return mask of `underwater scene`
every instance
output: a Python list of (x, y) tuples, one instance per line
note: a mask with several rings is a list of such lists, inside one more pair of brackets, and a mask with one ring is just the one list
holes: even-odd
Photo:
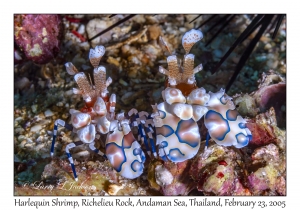
[(90, 14), (14, 14), (14, 196), (65, 196), (69, 195), (104, 196), (269, 196), (286, 196), (286, 14)]

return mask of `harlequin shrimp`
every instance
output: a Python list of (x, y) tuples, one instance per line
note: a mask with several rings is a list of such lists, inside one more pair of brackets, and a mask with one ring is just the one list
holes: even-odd
[(239, 114), (235, 109), (235, 106), (232, 100), (233, 99), (225, 94), (225, 90), (221, 89), (219, 92), (215, 93), (209, 92), (210, 99), (205, 105), (209, 111), (205, 114), (204, 121), (205, 126), (208, 130), (210, 136), (217, 144), (225, 146), (234, 146), (237, 148), (241, 148), (247, 146), (252, 137), (250, 130), (246, 126), (246, 122)]
[[(175, 54), (167, 57), (168, 71), (162, 67), (158, 68), (160, 72), (168, 76), (168, 81), (166, 89), (162, 91), (162, 95), (164, 102), (153, 106), (154, 113), (152, 115), (154, 118), (154, 123), (156, 130), (156, 138), (159, 150), (159, 156), (166, 161), (168, 159), (174, 162), (182, 162), (195, 156), (199, 150), (201, 138), (198, 126), (196, 122), (206, 113), (207, 108), (203, 106), (209, 99), (209, 94), (196, 94), (200, 91), (202, 93), (203, 91), (196, 86), (194, 74), (203, 69), (201, 64), (194, 69), (194, 54), (188, 54), (193, 44), (200, 40), (202, 38), (202, 34), (199, 30), (197, 33), (186, 33), (183, 38), (186, 52), (183, 67), (178, 65), (178, 60)], [(162, 38), (160, 38), (162, 43), (168, 51), (169, 48)]]
[[(209, 134), (206, 139), (206, 149), (210, 135), (217, 144), (225, 146), (234, 146), (238, 148), (246, 146), (251, 139), (251, 133), (246, 126), (246, 122), (236, 111), (231, 97), (227, 96), (222, 88), (218, 93), (207, 92), (203, 87), (197, 87), (195, 74), (203, 69), (202, 65), (194, 66), (194, 55), (189, 53), (194, 44), (202, 39), (203, 35), (201, 31), (193, 29), (185, 33), (182, 39), (182, 44), (186, 53), (183, 59), (183, 65), (181, 65), (177, 56), (171, 53), (166, 42), (160, 37), (161, 44), (171, 54), (167, 58), (168, 69), (159, 66), (159, 71), (167, 76), (166, 87), (162, 92), (163, 102), (152, 106), (154, 112), (150, 114), (144, 111), (139, 111), (133, 108), (127, 114), (123, 113), (115, 114), (116, 97), (115, 93), (109, 97), (107, 88), (112, 81), (110, 78), (106, 79), (106, 70), (104, 66), (99, 66), (100, 60), (104, 54), (105, 49), (102, 45), (90, 50), (89, 59), (94, 68), (94, 85), (83, 72), (79, 72), (71, 62), (65, 64), (68, 73), (73, 76), (80, 89), (73, 88), (74, 94), (81, 94), (85, 102), (85, 106), (79, 110), (70, 109), (71, 125), (60, 119), (55, 121), (51, 151), (51, 157), (53, 154), (58, 124), (78, 134), (80, 141), (69, 144), (65, 149), (76, 181), (77, 177), (70, 149), (85, 143), (89, 144), (90, 149), (100, 155), (107, 158), (115, 170), (125, 177), (131, 179), (138, 177), (142, 174), (146, 157), (142, 149), (146, 150), (148, 157), (160, 158), (165, 161), (180, 162), (193, 158), (198, 153), (201, 141), (199, 128), (197, 123), (204, 115), (204, 122)], [(95, 140), (103, 138), (106, 133), (105, 154), (95, 147)], [(137, 126), (138, 136), (136, 139), (131, 129)]]
[[(182, 39), (182, 45), (186, 52), (183, 63), (183, 68), (179, 63), (176, 55), (172, 55), (167, 58), (168, 70), (160, 67), (159, 71), (168, 76), (168, 81), (167, 88), (161, 93), (165, 102), (158, 105), (154, 108), (155, 124), (158, 131), (157, 138), (161, 154), (165, 153), (168, 158), (174, 162), (180, 162), (193, 157), (197, 152), (199, 148), (200, 134), (196, 123), (204, 114), (204, 119), (205, 125), (208, 130), (208, 135), (206, 141), (206, 149), (208, 144), (209, 136), (219, 145), (228, 146), (234, 146), (237, 148), (245, 147), (250, 141), (252, 136), (250, 131), (246, 126), (246, 122), (239, 114), (236, 110), (232, 98), (226, 95), (223, 89), (216, 93), (208, 92), (203, 88), (198, 88), (195, 79), (195, 74), (203, 69), (201, 64), (194, 68), (194, 55), (189, 53), (194, 44), (203, 38), (202, 31), (193, 29), (185, 33)], [(166, 42), (161, 37), (161, 42), (167, 51), (171, 54)], [(182, 149), (190, 146), (184, 153)], [(190, 126), (185, 126), (186, 122), (190, 122)], [(172, 133), (176, 133), (176, 138)]]
[[(143, 171), (143, 165), (145, 158), (143, 151), (140, 149), (140, 145), (133, 136), (130, 129), (129, 121), (124, 118), (124, 113), (121, 113), (115, 116), (116, 95), (112, 94), (109, 98), (107, 87), (111, 84), (112, 80), (110, 77), (106, 80), (106, 70), (104, 66), (99, 66), (100, 61), (105, 52), (105, 48), (102, 46), (98, 46), (94, 49), (91, 49), (89, 55), (90, 62), (94, 68), (93, 74), (94, 78), (94, 84), (91, 83), (83, 72), (79, 72), (73, 64), (69, 62), (65, 64), (67, 72), (71, 75), (74, 75), (74, 78), (80, 89), (73, 88), (73, 92), (76, 94), (81, 94), (85, 103), (84, 107), (79, 110), (70, 109), (71, 119), (71, 125), (60, 119), (56, 120), (54, 126), (53, 137), (51, 149), (51, 157), (53, 155), (58, 126), (62, 126), (69, 130), (71, 130), (78, 135), (80, 141), (68, 144), (66, 147), (66, 153), (71, 164), (71, 167), (76, 181), (78, 180), (72, 156), (70, 152), (70, 149), (83, 144), (89, 144), (90, 149), (101, 156), (107, 157), (114, 169), (124, 177), (132, 179), (140, 176)], [(105, 154), (95, 147), (95, 140), (100, 139), (102, 134), (108, 134), (105, 147), (106, 147), (106, 154)]]

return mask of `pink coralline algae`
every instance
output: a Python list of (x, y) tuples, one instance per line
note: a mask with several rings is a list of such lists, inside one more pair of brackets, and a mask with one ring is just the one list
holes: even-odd
[(279, 148), (285, 150), (285, 132), (284, 132), (277, 127), (277, 123), (275, 110), (272, 106), (269, 110), (256, 116), (254, 119), (249, 120), (249, 121), (246, 125), (252, 133), (252, 139), (250, 143), (249, 142), (249, 147), (253, 148), (253, 149), (258, 147), (267, 145), (271, 143), (272, 143), (276, 144)]
[(253, 164), (261, 164), (261, 165), (265, 163), (265, 166), (260, 168), (248, 176), (248, 180), (249, 186), (254, 195), (262, 195), (266, 194), (271, 195), (285, 195), (285, 181), (284, 177), (285, 171), (285, 159), (279, 155), (279, 151), (277, 147), (273, 144), (269, 144), (269, 145), (256, 149), (252, 155)]
[(264, 112), (273, 107), (276, 114), (276, 119), (279, 127), (286, 127), (286, 113), (285, 109), (286, 103), (286, 83), (285, 79), (281, 75), (277, 73), (270, 69), (267, 73), (263, 73), (261, 78), (257, 81), (259, 82), (258, 89), (250, 94), (238, 95), (234, 96), (234, 101), (237, 106), (237, 109), (240, 114), (245, 115), (250, 117), (254, 117), (260, 112)]
[(249, 122), (248, 124), (247, 122), (247, 127), (251, 130), (252, 134), (252, 140), (249, 145), (249, 146), (256, 147), (266, 145), (270, 143), (274, 143), (275, 141), (275, 137), (271, 131), (266, 127), (260, 124)]
[(57, 56), (57, 55), (60, 50), (60, 41), (62, 34), (63, 28), (62, 21), (60, 15), (49, 15), (43, 14), (41, 15), (15, 15), (14, 20), (14, 34), (15, 42), (19, 48), (23, 51), (27, 59), (31, 60), (37, 64), (43, 64), (47, 63)]
[(257, 91), (253, 93), (253, 98), (255, 98), (257, 106), (258, 106), (262, 113), (263, 112), (264, 112), (272, 107), (275, 109), (277, 121), (278, 121), (278, 126), (281, 127), (285, 127), (285, 108), (282, 112), (283, 107), (287, 106), (286, 105), (286, 83), (284, 78), (280, 75), (272, 70), (270, 70), (267, 74), (265, 73), (262, 74), (262, 78), (259, 80), (260, 84)]
[(247, 185), (254, 196), (255, 195), (286, 195), (286, 171), (285, 150), (286, 152), (285, 132), (277, 127), (277, 125), (275, 109), (273, 107), (266, 112), (258, 115), (247, 124), (247, 126), (251, 131), (253, 135), (252, 141), (249, 145), (248, 151), (251, 150), (251, 160), (247, 164), (248, 173), (247, 180)]
[(191, 176), (196, 183), (198, 191), (202, 191), (206, 195), (217, 195), (221, 196), (228, 195), (250, 195), (249, 190), (243, 186), (239, 179), (239, 172), (241, 169), (238, 163), (241, 161), (241, 157), (236, 151), (230, 148), (214, 144), (216, 145), (211, 146), (201, 154), (198, 155), (192, 164), (189, 172)]
[(170, 171), (174, 178), (172, 183), (168, 185), (162, 186), (161, 191), (164, 195), (188, 195), (188, 194), (195, 186), (190, 177), (189, 176), (188, 172), (190, 165), (190, 161), (188, 160), (183, 162), (177, 163), (173, 163), (169, 161), (168, 162), (164, 162), (164, 167), (168, 170)]
[(153, 160), (155, 161), (150, 162), (148, 172), (148, 180), (151, 188), (158, 191), (164, 195), (170, 196), (173, 195), (183, 195), (183, 196), (187, 195), (194, 189), (196, 185), (190, 177), (189, 172), (191, 164), (191, 160), (187, 160), (179, 163), (174, 163), (170, 161), (165, 162), (157, 160)]

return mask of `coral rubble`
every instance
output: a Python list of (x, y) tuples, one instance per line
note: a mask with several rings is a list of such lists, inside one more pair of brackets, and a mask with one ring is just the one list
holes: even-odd
[(59, 52), (61, 48), (61, 41), (63, 29), (62, 21), (60, 15), (49, 14), (51, 15), (44, 14), (38, 15), (40, 14), (32, 15), (31, 14), (25, 15), (21, 15), (19, 14), (14, 16), (14, 31), (15, 41), (19, 48), (23, 51), (27, 58), (38, 64), (43, 64), (47, 63), (51, 60), (56, 57)]

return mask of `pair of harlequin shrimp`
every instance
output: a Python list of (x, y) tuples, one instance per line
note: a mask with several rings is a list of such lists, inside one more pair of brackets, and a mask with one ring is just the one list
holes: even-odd
[[(149, 156), (158, 157), (165, 161), (180, 162), (193, 158), (197, 153), (200, 147), (200, 133), (197, 123), (204, 115), (204, 122), (210, 136), (217, 144), (225, 146), (234, 146), (238, 148), (246, 146), (251, 139), (251, 132), (245, 127), (246, 122), (236, 111), (231, 97), (227, 96), (222, 88), (218, 93), (206, 93), (206, 89), (197, 87), (194, 75), (203, 69), (201, 64), (194, 68), (194, 55), (189, 53), (193, 45), (204, 37), (201, 31), (193, 29), (185, 33), (182, 39), (182, 44), (186, 52), (184, 59), (183, 66), (179, 65), (176, 55), (171, 55), (167, 58), (168, 70), (160, 66), (159, 71), (167, 76), (168, 80), (167, 86), (162, 93), (164, 102), (152, 106), (153, 110), (152, 114), (143, 111), (139, 112), (135, 109), (131, 109), (126, 118), (125, 113), (115, 114), (116, 95), (112, 94), (109, 98), (107, 88), (112, 82), (111, 78), (106, 79), (106, 68), (98, 65), (106, 49), (102, 45), (90, 50), (89, 59), (94, 68), (94, 85), (83, 72), (79, 72), (71, 62), (65, 64), (68, 73), (73, 76), (80, 89), (73, 88), (74, 94), (81, 94), (85, 102), (85, 106), (80, 110), (70, 109), (71, 125), (60, 119), (55, 121), (51, 151), (51, 156), (53, 156), (58, 124), (78, 134), (80, 141), (68, 144), (66, 148), (66, 153), (70, 161), (75, 180), (78, 180), (70, 149), (85, 143), (89, 144), (90, 149), (96, 153), (107, 158), (115, 170), (125, 177), (131, 179), (138, 177), (142, 174), (146, 157), (141, 147), (142, 142)], [(105, 154), (95, 147), (95, 140), (102, 139), (106, 133)], [(138, 138), (134, 136), (131, 130), (135, 125), (138, 129)], [(161, 44), (170, 52), (168, 46), (164, 40), (160, 38)], [(206, 148), (209, 139), (208, 135), (206, 143)]]

